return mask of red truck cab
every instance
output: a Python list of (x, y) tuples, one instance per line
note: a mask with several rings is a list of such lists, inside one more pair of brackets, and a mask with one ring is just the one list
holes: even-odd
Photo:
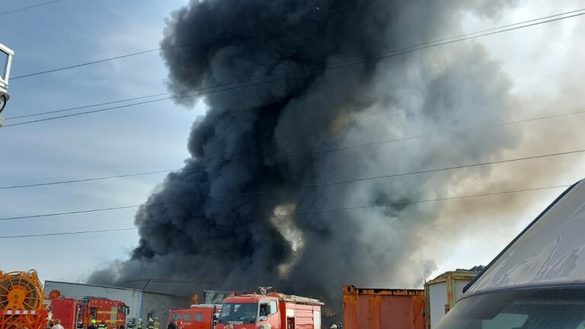
[(196, 305), (193, 305), (189, 308), (181, 309), (171, 309), (169, 312), (169, 322), (180, 320), (182, 323), (184, 329), (213, 329), (221, 307), (221, 305), (207, 304), (200, 304)]
[(318, 300), (314, 299), (276, 293), (270, 293), (265, 295), (257, 294), (251, 294), (229, 297), (224, 300), (216, 329), (321, 329), (321, 308), (324, 304)]

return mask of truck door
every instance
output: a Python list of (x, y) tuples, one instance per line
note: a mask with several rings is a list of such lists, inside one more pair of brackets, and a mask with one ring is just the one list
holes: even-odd
[(265, 319), (263, 322), (270, 324), (271, 328), (278, 329), (282, 329), (278, 309), (278, 305), (276, 301), (265, 301), (260, 303), (259, 308), (259, 319)]

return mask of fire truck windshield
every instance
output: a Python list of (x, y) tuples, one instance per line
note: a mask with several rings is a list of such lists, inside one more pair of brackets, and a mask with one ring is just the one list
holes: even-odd
[(554, 329), (585, 329), (585, 286), (576, 287), (566, 287), (558, 288), (527, 288), (480, 294), (465, 298), (459, 301), (454, 309), (446, 315), (435, 329)]
[(258, 303), (247, 303), (243, 304), (235, 303), (223, 303), (220, 315), (218, 322), (223, 324), (232, 323), (255, 323), (258, 313)]

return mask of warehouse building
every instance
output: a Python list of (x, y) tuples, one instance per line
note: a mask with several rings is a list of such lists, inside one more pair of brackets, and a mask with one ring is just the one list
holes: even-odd
[(80, 299), (84, 297), (100, 297), (123, 301), (129, 308), (129, 314), (127, 319), (142, 319), (145, 321), (150, 317), (158, 317), (163, 324), (167, 323), (168, 312), (170, 308), (187, 307), (192, 303), (189, 298), (128, 288), (97, 285), (66, 282), (54, 281), (45, 281), (45, 291), (48, 293), (53, 290), (58, 290), (62, 296), (71, 297), (76, 299)]

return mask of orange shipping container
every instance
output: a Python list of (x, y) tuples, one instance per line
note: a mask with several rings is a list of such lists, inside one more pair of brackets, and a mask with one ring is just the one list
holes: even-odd
[(379, 289), (357, 288), (351, 285), (343, 287), (343, 319), (344, 329), (425, 329), (424, 319), (425, 303), (425, 299), (424, 290), (384, 289)]

